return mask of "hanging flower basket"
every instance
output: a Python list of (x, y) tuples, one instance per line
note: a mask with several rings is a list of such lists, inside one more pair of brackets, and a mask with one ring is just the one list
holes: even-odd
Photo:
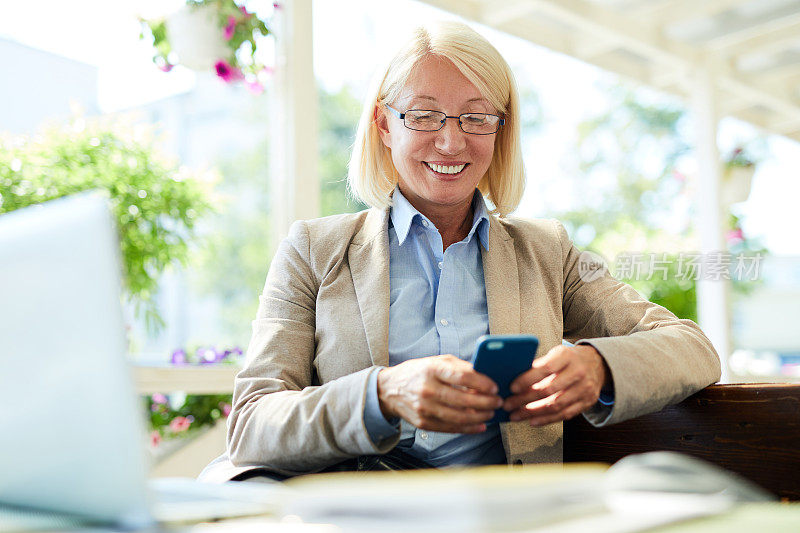
[(166, 29), (171, 48), (180, 64), (190, 69), (198, 71), (207, 71), (213, 69), (217, 62), (229, 56), (230, 50), (219, 27), (219, 16), (216, 6), (210, 5), (201, 5), (195, 6), (185, 5), (166, 19)]
[(166, 73), (178, 64), (196, 71), (212, 71), (224, 82), (232, 84), (241, 82), (254, 92), (259, 93), (263, 91), (265, 79), (271, 70), (259, 57), (259, 41), (270, 33), (266, 23), (255, 14), (231, 0), (187, 0), (186, 4), (168, 17), (155, 20), (141, 20), (142, 26), (141, 39), (151, 39), (154, 49), (153, 62)]
[(747, 155), (742, 147), (738, 147), (725, 159), (724, 164), (720, 193), (722, 205), (727, 207), (733, 204), (746, 201), (750, 194), (752, 182), (756, 167), (755, 162)]
[(729, 206), (733, 204), (746, 201), (750, 194), (751, 190), (752, 181), (755, 171), (755, 164), (748, 166), (734, 166), (726, 168), (723, 174), (720, 194), (723, 206)]

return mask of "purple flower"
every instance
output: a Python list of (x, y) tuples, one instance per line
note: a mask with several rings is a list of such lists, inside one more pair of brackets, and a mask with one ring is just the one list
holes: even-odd
[(217, 352), (211, 347), (201, 347), (197, 349), (196, 354), (201, 364), (214, 364), (217, 360)]
[(173, 352), (171, 358), (171, 363), (174, 365), (183, 365), (187, 364), (187, 360), (186, 353), (183, 349), (178, 349)]
[(236, 21), (235, 17), (229, 15), (227, 24), (224, 30), (224, 37), (226, 41), (230, 41), (233, 36), (235, 31)]
[(231, 411), (231, 405), (227, 403), (220, 404), (223, 416), (227, 418), (229, 415)]
[(219, 60), (215, 65), (216, 74), (224, 81), (227, 83), (231, 83), (240, 80), (242, 77), (241, 71), (230, 65), (227, 61), (223, 60)]
[(167, 399), (163, 394), (159, 393), (154, 393), (152, 396), (152, 401), (156, 404), (165, 404), (167, 403)]
[(232, 353), (236, 355), (238, 358), (238, 356), (242, 356), (243, 352), (241, 348), (237, 346), (232, 350)]

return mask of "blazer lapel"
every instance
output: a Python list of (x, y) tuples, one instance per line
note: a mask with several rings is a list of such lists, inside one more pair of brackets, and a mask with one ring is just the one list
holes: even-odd
[(348, 259), (357, 299), (360, 310), (371, 358), (374, 365), (389, 366), (388, 341), (390, 296), (389, 279), (388, 208), (382, 211), (373, 208), (368, 213), (364, 224), (353, 240), (348, 251)]
[(481, 247), (489, 321), (489, 333), (494, 334), (520, 334), (520, 297), (519, 276), (514, 241), (497, 218), (491, 215), (488, 236), (488, 251)]

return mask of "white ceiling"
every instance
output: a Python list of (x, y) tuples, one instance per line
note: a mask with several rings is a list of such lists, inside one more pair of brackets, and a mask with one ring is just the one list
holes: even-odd
[(671, 93), (686, 97), (690, 95), (696, 69), (705, 69), (716, 80), (720, 116), (735, 116), (775, 133), (800, 141), (800, 0), (422, 0), (429, 4)]

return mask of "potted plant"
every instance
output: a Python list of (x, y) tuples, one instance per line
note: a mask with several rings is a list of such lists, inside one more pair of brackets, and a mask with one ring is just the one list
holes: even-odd
[(232, 84), (242, 82), (253, 92), (262, 93), (264, 86), (264, 77), (270, 72), (259, 56), (259, 40), (270, 33), (266, 23), (254, 13), (230, 0), (188, 0), (181, 8), (167, 17), (151, 20), (141, 19), (142, 26), (141, 39), (151, 39), (154, 49), (153, 61), (162, 71), (170, 71), (176, 63), (197, 71), (212, 71), (224, 82)]
[(756, 166), (754, 161), (747, 155), (742, 147), (738, 147), (725, 159), (720, 193), (721, 197), (721, 202), (723, 206), (728, 206), (735, 203), (746, 201), (750, 193), (752, 181), (755, 171)]

